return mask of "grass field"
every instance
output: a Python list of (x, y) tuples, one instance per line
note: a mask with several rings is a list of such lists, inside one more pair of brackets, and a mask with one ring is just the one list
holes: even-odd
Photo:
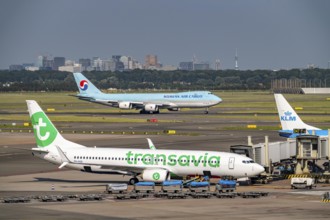
[[(55, 113), (61, 113), (61, 115), (54, 115), (50, 118), (55, 121), (76, 122), (131, 122), (135, 123), (146, 122), (140, 118), (137, 110), (131, 110), (127, 111), (87, 102), (79, 100), (71, 95), (75, 95), (75, 93), (65, 93), (25, 92), (23, 93), (0, 93), (0, 113), (6, 113), (0, 115), (0, 121), (16, 120), (23, 121), (30, 121), (26, 109), (27, 109), (25, 100), (36, 100), (41, 106), (45, 110), (50, 108), (55, 109)], [(232, 92), (226, 91), (218, 91), (214, 93), (222, 98), (223, 102), (212, 109), (216, 114), (209, 115), (209, 117), (226, 118), (239, 119), (246, 120), (251, 119), (251, 114), (254, 121), (266, 121), (278, 119), (276, 107), (273, 94), (266, 92), (248, 92), (236, 91)], [(307, 122), (321, 122), (323, 121), (330, 122), (330, 101), (326, 100), (330, 95), (312, 95), (284, 94), (285, 97), (293, 107), (302, 107), (302, 110), (297, 110), (298, 114), (303, 115), (303, 119)], [(77, 115), (72, 113), (119, 113), (117, 112), (136, 113), (136, 117), (128, 119), (122, 117), (118, 114), (104, 115), (104, 117), (90, 117), (90, 115)], [(205, 117), (202, 115), (194, 115), (191, 117)], [(189, 109), (184, 109), (181, 111), (189, 111)], [(172, 121), (162, 121), (165, 122), (174, 122)]]

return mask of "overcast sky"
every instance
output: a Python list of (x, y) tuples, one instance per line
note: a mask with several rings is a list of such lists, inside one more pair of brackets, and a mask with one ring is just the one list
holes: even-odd
[(230, 0), (226, 1), (206, 0), (123, 0), (114, 1), (104, 0), (0, 0), (0, 69), (7, 69), (10, 64), (35, 63), (38, 55), (64, 56), (68, 59), (91, 58), (97, 56), (103, 58), (109, 58), (113, 55), (129, 55), (143, 63), (146, 54), (156, 54), (160, 62), (165, 65), (177, 65), (182, 61), (191, 61), (194, 54), (198, 61), (208, 61), (213, 67), (216, 58), (221, 60), (221, 68), (230, 69), (234, 68), (235, 49), (238, 48), (239, 68), (243, 70), (250, 69), (278, 69), (305, 68), (309, 64), (314, 64), (321, 68), (327, 68), (330, 60), (330, 0)]

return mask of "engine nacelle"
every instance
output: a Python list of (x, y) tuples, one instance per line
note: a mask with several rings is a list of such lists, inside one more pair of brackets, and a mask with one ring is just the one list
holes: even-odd
[(180, 111), (180, 108), (168, 108), (169, 111)]
[(170, 180), (170, 176), (168, 171), (167, 170), (159, 169), (146, 169), (148, 170), (144, 170), (142, 174), (142, 177), (144, 181), (161, 182), (165, 181), (166, 180)]
[(120, 102), (119, 104), (119, 108), (122, 109), (131, 109), (132, 108), (132, 104), (129, 102)]
[(144, 108), (145, 111), (154, 112), (158, 111), (158, 106), (155, 104), (146, 104)]

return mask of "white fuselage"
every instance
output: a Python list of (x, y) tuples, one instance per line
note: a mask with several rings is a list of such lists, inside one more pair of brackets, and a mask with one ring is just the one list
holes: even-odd
[[(202, 175), (206, 172), (210, 172), (212, 176), (232, 176), (237, 178), (242, 177), (254, 176), (263, 172), (264, 168), (258, 164), (253, 162), (250, 158), (236, 154), (223, 152), (209, 151), (172, 150), (160, 150), (138, 149), (106, 148), (67, 148), (63, 151), (70, 162), (66, 167), (92, 172), (99, 172), (114, 171), (118, 173), (140, 173), (145, 169), (165, 169), (179, 176), (198, 175)], [(38, 156), (53, 163), (60, 164), (63, 162), (56, 152), (51, 152), (47, 154), (40, 155)]]

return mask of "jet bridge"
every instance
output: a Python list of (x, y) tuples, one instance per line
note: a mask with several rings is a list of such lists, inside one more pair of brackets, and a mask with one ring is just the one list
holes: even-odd
[[(288, 139), (287, 141), (279, 142), (273, 142), (269, 143), (267, 135), (265, 138), (265, 142), (257, 144), (251, 146), (239, 147), (238, 151), (248, 153), (252, 150), (251, 156), (247, 155), (251, 158), (257, 163), (263, 165), (267, 171), (271, 172), (271, 168), (272, 164), (276, 163), (280, 163), (287, 160), (292, 160), (297, 163), (296, 170), (296, 174), (308, 173), (308, 161), (311, 161), (315, 164), (319, 160), (327, 160), (329, 163), (330, 148), (329, 137), (323, 137), (312, 135), (301, 135), (294, 139)], [(233, 153), (238, 146), (233, 146)], [(330, 166), (326, 167), (329, 169)]]

